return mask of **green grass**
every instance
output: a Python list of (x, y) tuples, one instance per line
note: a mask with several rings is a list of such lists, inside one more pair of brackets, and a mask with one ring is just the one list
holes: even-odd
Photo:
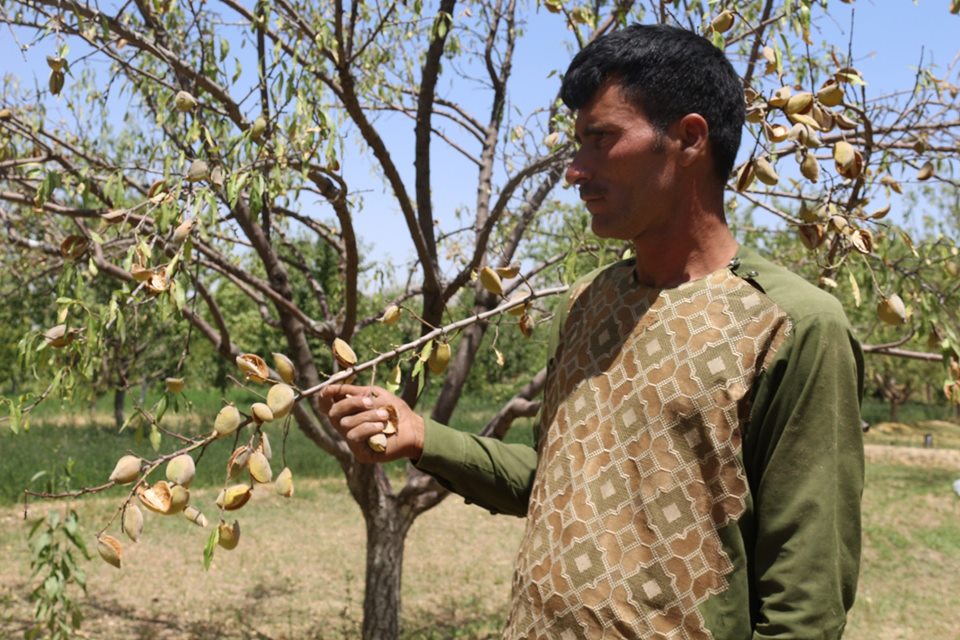
[[(957, 421), (954, 408), (944, 402), (936, 404), (929, 404), (917, 401), (909, 401), (898, 408), (897, 421), (908, 424), (915, 424), (921, 422), (934, 420), (949, 421)], [(864, 398), (861, 411), (863, 420), (871, 424), (886, 422), (890, 421), (890, 408), (888, 403), (871, 396)]]
[(921, 467), (874, 463), (867, 466), (866, 481), (863, 503), (864, 545), (858, 594), (845, 638), (851, 640), (870, 640), (886, 638), (959, 638), (955, 615), (960, 605), (960, 593), (956, 588), (956, 574), (960, 566), (960, 501), (951, 489), (952, 482), (960, 475), (960, 471)]

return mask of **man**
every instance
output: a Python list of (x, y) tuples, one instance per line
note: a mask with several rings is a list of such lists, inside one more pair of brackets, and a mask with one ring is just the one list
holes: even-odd
[[(504, 634), (506, 638), (840, 638), (855, 593), (859, 559), (863, 455), (859, 413), (863, 357), (838, 303), (830, 296), (736, 243), (722, 213), (724, 186), (735, 159), (745, 116), (742, 86), (724, 54), (693, 33), (666, 26), (634, 26), (596, 40), (575, 57), (563, 80), (562, 99), (578, 112), (575, 127), (580, 148), (566, 174), (589, 209), (596, 235), (633, 242), (637, 257), (605, 268), (576, 284), (558, 309), (536, 450), (469, 435), (423, 419), (383, 389), (344, 386), (325, 389), (331, 418), (362, 460), (377, 461), (406, 457), (452, 490), (493, 511), (527, 516), (527, 527), (517, 558), (511, 609)], [(383, 456), (367, 451), (364, 440), (384, 427), (386, 403), (400, 410), (400, 428)]]

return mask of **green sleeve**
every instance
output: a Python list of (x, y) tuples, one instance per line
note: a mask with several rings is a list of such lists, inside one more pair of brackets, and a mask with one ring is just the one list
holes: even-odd
[(752, 582), (756, 590), (753, 640), (780, 639), (840, 639), (855, 594), (859, 567), (861, 536), (860, 506), (864, 474), (863, 442), (860, 415), (863, 381), (862, 353), (841, 311), (813, 313), (798, 320), (757, 387), (744, 441), (744, 458), (754, 503), (754, 526)]
[(416, 464), (417, 468), (434, 476), (442, 486), (495, 513), (525, 516), (537, 463), (537, 453), (531, 446), (513, 443), (508, 444), (494, 438), (484, 437), (462, 432), (425, 418), (424, 450)]

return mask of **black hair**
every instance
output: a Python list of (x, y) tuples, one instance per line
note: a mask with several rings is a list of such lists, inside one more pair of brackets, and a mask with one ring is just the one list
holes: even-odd
[(598, 38), (578, 53), (570, 64), (562, 81), (561, 98), (569, 108), (576, 110), (588, 104), (607, 80), (617, 83), (627, 99), (639, 108), (659, 131), (664, 132), (670, 124), (690, 112), (703, 116), (708, 125), (715, 172), (722, 182), (726, 181), (734, 165), (745, 120), (745, 107), (742, 83), (726, 56), (706, 39), (690, 31), (669, 25), (642, 25), (636, 24)]

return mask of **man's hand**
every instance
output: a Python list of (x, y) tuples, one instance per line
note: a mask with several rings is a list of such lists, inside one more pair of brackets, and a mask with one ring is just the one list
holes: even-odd
[[(326, 386), (321, 392), (321, 406), (330, 403), (328, 415), (333, 425), (345, 439), (359, 462), (384, 462), (405, 457), (415, 461), (419, 458), (423, 450), (424, 422), (402, 399), (380, 387), (366, 387), (340, 384)], [(387, 406), (392, 406), (397, 416), (397, 433), (387, 437), (386, 452), (376, 453), (366, 443), (370, 437), (383, 431), (390, 417)]]

